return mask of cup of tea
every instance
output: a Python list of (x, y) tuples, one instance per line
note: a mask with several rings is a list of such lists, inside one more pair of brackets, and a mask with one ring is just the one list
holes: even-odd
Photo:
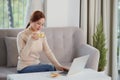
[(45, 36), (45, 34), (41, 32), (41, 33), (38, 34), (38, 35), (40, 38), (44, 38)]

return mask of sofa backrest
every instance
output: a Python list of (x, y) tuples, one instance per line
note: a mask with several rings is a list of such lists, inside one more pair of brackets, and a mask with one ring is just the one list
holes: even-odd
[[(61, 27), (53, 28), (55, 27), (51, 27), (47, 28), (44, 28), (43, 30), (45, 33), (46, 34), (48, 43), (51, 49), (55, 55), (59, 62), (72, 62), (73, 58), (76, 56), (77, 50), (76, 52), (77, 47), (83, 43), (85, 43), (85, 41), (83, 33), (81, 29), (77, 27)], [(15, 66), (17, 61), (17, 56), (14, 56), (14, 54), (17, 55), (18, 53), (14, 51), (16, 50), (17, 52), (16, 44), (16, 40), (15, 40), (12, 39), (13, 37), (16, 38), (17, 34), (22, 30), (24, 29), (0, 29), (0, 66), (7, 66), (5, 65), (11, 66)], [(45, 53), (43, 52), (39, 55), (41, 55), (41, 62), (47, 62), (45, 63), (49, 62), (46, 56), (42, 53)], [(10, 61), (12, 56), (12, 58), (13, 58), (15, 62), (11, 63)], [(11, 40), (9, 40), (9, 36), (10, 38)], [(13, 50), (14, 52), (10, 51)], [(13, 42), (14, 41), (14, 44)]]

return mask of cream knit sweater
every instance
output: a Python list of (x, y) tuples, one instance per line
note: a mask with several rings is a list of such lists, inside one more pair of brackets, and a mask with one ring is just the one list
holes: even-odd
[[(20, 32), (17, 36), (17, 41), (18, 55), (19, 53), (18, 59), (17, 70), (20, 70), (28, 66), (38, 64), (40, 63), (40, 55), (41, 51), (45, 51), (45, 53), (48, 58), (52, 63), (53, 65), (57, 66), (61, 65), (59, 63), (52, 52), (48, 45), (46, 37), (40, 38), (38, 40), (34, 40), (31, 36), (32, 32), (33, 33), (29, 28), (27, 29), (26, 29)], [(40, 33), (39, 31), (38, 33)]]

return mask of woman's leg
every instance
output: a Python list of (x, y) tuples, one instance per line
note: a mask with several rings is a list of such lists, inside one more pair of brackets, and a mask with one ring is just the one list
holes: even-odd
[(47, 64), (41, 64), (41, 63), (37, 65), (32, 65), (25, 68), (17, 72), (20, 73), (24, 73), (37, 72), (42, 72), (51, 71), (55, 71), (56, 70), (54, 66)]

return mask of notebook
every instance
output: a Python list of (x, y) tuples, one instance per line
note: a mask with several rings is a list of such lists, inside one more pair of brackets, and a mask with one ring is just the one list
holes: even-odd
[(64, 75), (65, 76), (73, 75), (80, 72), (84, 69), (86, 64), (89, 57), (89, 55), (85, 55), (85, 56), (75, 58), (72, 63), (70, 68), (68, 72), (67, 70), (59, 73), (60, 74)]

